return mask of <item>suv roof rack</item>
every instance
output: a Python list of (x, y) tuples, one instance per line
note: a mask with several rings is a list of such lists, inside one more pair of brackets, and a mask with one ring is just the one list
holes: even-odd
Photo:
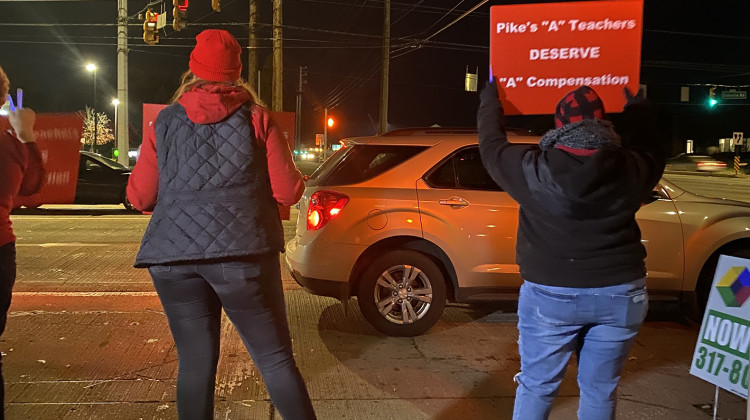
[[(474, 135), (478, 134), (477, 128), (471, 127), (417, 127), (413, 128), (402, 128), (389, 131), (381, 135), (384, 137), (407, 136), (419, 136), (442, 135)], [(507, 127), (505, 132), (518, 136), (534, 136), (536, 135), (529, 130), (512, 127)]]

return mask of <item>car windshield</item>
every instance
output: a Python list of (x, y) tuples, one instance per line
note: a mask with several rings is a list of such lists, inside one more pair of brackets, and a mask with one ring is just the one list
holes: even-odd
[(99, 155), (93, 154), (85, 154), (89, 157), (97, 162), (102, 164), (112, 169), (129, 171), (131, 169), (117, 162), (103, 157)]
[(308, 180), (309, 185), (347, 185), (366, 181), (404, 162), (427, 148), (423, 146), (391, 145), (378, 145), (358, 144), (340, 149), (315, 171)]

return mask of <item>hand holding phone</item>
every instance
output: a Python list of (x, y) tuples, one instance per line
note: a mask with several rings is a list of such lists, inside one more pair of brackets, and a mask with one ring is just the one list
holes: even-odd
[(18, 88), (15, 104), (10, 94), (7, 95), (7, 99), (9, 103), (10, 110), (9, 115), (9, 122), (19, 140), (25, 143), (36, 141), (33, 129), (36, 119), (36, 113), (30, 109), (22, 107), (23, 103), (23, 90)]

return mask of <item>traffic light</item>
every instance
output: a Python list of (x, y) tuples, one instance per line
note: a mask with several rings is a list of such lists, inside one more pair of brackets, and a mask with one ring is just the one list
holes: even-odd
[(188, 4), (189, 0), (173, 0), (173, 27), (175, 31), (179, 31), (185, 28), (187, 24), (187, 14)]
[(717, 105), (718, 104), (718, 100), (716, 97), (716, 88), (717, 87), (713, 86), (709, 89), (709, 95), (708, 104), (711, 108)]
[(157, 25), (158, 17), (158, 13), (155, 13), (148, 9), (145, 14), (145, 19), (143, 25), (143, 39), (147, 44), (152, 45), (157, 44), (159, 40)]
[(330, 129), (331, 128), (334, 126), (335, 122), (335, 120), (331, 117), (329, 117), (327, 121), (327, 125)]
[(114, 158), (118, 158), (120, 153), (119, 150), (120, 149), (114, 148), (112, 152)]
[(211, 1), (212, 5), (212, 9), (216, 12), (220, 12), (221, 10), (221, 1), (219, 0), (213, 0)]

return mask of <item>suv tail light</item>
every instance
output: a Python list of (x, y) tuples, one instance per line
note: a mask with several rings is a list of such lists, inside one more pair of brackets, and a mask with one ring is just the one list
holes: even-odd
[(346, 195), (338, 192), (322, 190), (312, 194), (309, 204), (307, 214), (307, 230), (317, 230), (326, 225), (329, 221), (337, 216), (348, 202), (350, 198)]

